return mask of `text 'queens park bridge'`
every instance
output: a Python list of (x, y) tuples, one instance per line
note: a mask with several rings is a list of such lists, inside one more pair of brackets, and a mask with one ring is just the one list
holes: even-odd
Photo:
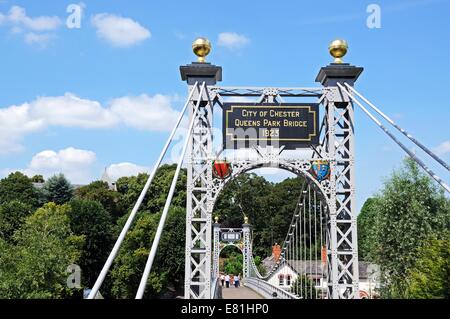
[[(221, 87), (216, 84), (222, 80), (222, 68), (206, 62), (205, 58), (211, 52), (211, 45), (207, 39), (199, 38), (193, 44), (194, 53), (199, 57), (197, 62), (180, 67), (181, 76), (188, 86), (188, 99), (158, 159), (89, 296), (95, 299), (145, 196), (186, 112), (189, 114), (189, 124), (179, 160), (136, 296), (140, 300), (144, 295), (182, 165), (187, 165), (186, 237), (185, 258), (185, 299), (221, 298), (222, 294), (219, 272), (219, 257), (223, 247), (235, 246), (243, 253), (242, 289), (223, 290), (224, 298), (347, 299), (360, 298), (360, 272), (362, 268), (358, 261), (356, 213), (354, 111), (357, 106), (400, 147), (449, 193), (450, 187), (406, 146), (399, 141), (377, 116), (381, 117), (448, 171), (450, 166), (400, 127), (354, 88), (355, 83), (363, 71), (361, 67), (353, 66), (342, 61), (347, 52), (347, 43), (343, 40), (332, 41), (329, 50), (335, 61), (319, 70), (316, 80), (322, 86), (314, 88), (250, 87)], [(213, 221), (215, 203), (220, 193), (228, 183), (243, 173), (263, 167), (274, 167), (289, 171), (302, 178), (301, 192), (283, 243), (274, 247), (274, 253), (262, 275), (253, 258), (251, 221), (245, 218), (242, 228), (222, 228), (218, 218)], [(222, 133), (221, 148), (218, 153), (214, 151), (213, 128), (214, 116), (219, 112), (222, 117)], [(233, 154), (225, 159), (223, 153)]]

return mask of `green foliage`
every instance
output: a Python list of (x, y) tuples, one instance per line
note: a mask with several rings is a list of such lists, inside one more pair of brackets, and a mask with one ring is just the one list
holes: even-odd
[(19, 201), (10, 201), (0, 205), (0, 238), (4, 239), (7, 242), (11, 242), (14, 232), (20, 228), (24, 221), (26, 217), (32, 213), (32, 207)]
[(95, 201), (75, 199), (70, 202), (71, 209), (68, 214), (70, 219), (70, 226), (73, 232), (77, 235), (84, 236), (85, 240), (79, 264), (82, 270), (83, 285), (87, 287), (92, 287), (106, 260), (112, 247), (113, 240), (112, 235), (112, 223), (110, 215), (99, 202)]
[(112, 286), (111, 293), (114, 298), (133, 298), (139, 285), (140, 277), (144, 268), (150, 245), (153, 238), (156, 227), (156, 221), (153, 215), (146, 213), (138, 213), (135, 224), (126, 237), (112, 267), (111, 274)]
[(46, 205), (27, 218), (23, 226), (14, 236), (17, 245), (9, 244), (0, 239), (0, 248), (2, 252), (0, 256), (0, 298), (49, 299), (67, 298), (76, 292), (66, 287), (68, 274), (66, 270), (68, 266), (77, 262), (80, 255), (80, 249), (85, 239), (81, 236), (74, 236), (70, 229), (68, 214), (69, 206), (61, 206), (51, 203)]
[(291, 288), (291, 293), (298, 295), (302, 299), (318, 299), (319, 295), (320, 292), (316, 290), (314, 282), (306, 275), (303, 275), (298, 277), (296, 281), (293, 284)]
[(450, 299), (450, 244), (449, 246), (450, 237), (448, 234), (443, 239), (433, 238), (428, 239), (418, 250), (417, 257), (413, 266), (408, 272), (407, 281), (406, 297), (414, 299)]
[(186, 227), (186, 217), (185, 208), (177, 207), (172, 207), (169, 212), (169, 215), (165, 226), (165, 230), (162, 235), (155, 264), (154, 272), (158, 273), (167, 272), (166, 285), (165, 287), (174, 292), (177, 291), (180, 296), (184, 291), (185, 252), (185, 241), (186, 237), (185, 233)]
[(267, 271), (262, 262), (262, 258), (259, 256), (254, 256), (254, 261), (257, 268), (259, 272), (262, 276), (265, 276), (267, 272)]
[(255, 255), (260, 256), (264, 258), (271, 254), (271, 247), (276, 242), (283, 242), (285, 236), (287, 231), (301, 190), (302, 180), (299, 178), (293, 178), (287, 179), (277, 184), (273, 184), (269, 182), (263, 177), (253, 174), (242, 174), (234, 180), (229, 183), (218, 198), (214, 212), (223, 222), (222, 227), (241, 227), (243, 222), (244, 214), (248, 216), (254, 232), (254, 241), (253, 251)]
[(34, 208), (38, 208), (40, 201), (40, 196), (38, 191), (34, 187), (31, 180), (26, 176), (20, 172), (11, 173), (7, 178), (0, 180), (0, 203), (4, 203), (14, 201), (19, 201)]
[(79, 188), (75, 190), (75, 197), (82, 199), (91, 200), (96, 201), (101, 203), (102, 205), (109, 213), (112, 217), (114, 221), (120, 217), (124, 214), (123, 210), (121, 206), (121, 194), (117, 192), (110, 190), (108, 184), (102, 181), (96, 181), (90, 184)]
[[(157, 227), (160, 218), (160, 214), (150, 214), (147, 212), (139, 212), (136, 223), (126, 238), (115, 262), (111, 273), (112, 281), (112, 295), (116, 298), (132, 298), (135, 296)], [(185, 211), (181, 208), (174, 207), (170, 210), (163, 235), (161, 239), (154, 265), (148, 281), (147, 289), (145, 295), (146, 298), (154, 298), (161, 297), (164, 287), (175, 291), (179, 291), (183, 288), (184, 268), (185, 217)], [(119, 222), (119, 224), (124, 223), (126, 217), (124, 216)]]
[(53, 202), (60, 205), (67, 203), (72, 199), (73, 195), (73, 187), (63, 174), (59, 174), (52, 177), (48, 179), (45, 183), (43, 188), (43, 192), (47, 202)]
[[(141, 206), (141, 211), (147, 210), (153, 213), (161, 212), (164, 206), (175, 171), (177, 165), (163, 165), (158, 169), (157, 173)], [(148, 174), (140, 174), (137, 176), (127, 177), (123, 177), (117, 180), (116, 184), (118, 192), (122, 195), (122, 205), (125, 210), (131, 210), (136, 202), (149, 176)], [(186, 199), (186, 183), (187, 179), (186, 174), (186, 170), (183, 169), (180, 174), (179, 178), (177, 182), (176, 189), (172, 202), (172, 206), (185, 207)]]
[(43, 176), (41, 175), (36, 175), (32, 177), (31, 180), (34, 183), (45, 183), (45, 180)]
[(430, 236), (441, 234), (450, 227), (450, 208), (449, 201), (428, 177), (424, 175), (412, 159), (407, 159), (402, 169), (393, 173), (389, 180), (385, 182), (384, 188), (370, 205), (360, 221), (362, 235), (360, 244), (363, 249), (363, 255), (368, 256), (370, 260), (380, 265), (382, 273), (382, 296), (389, 298), (407, 298), (406, 289), (408, 273), (415, 267), (419, 249)]
[(369, 261), (373, 260), (373, 254), (376, 250), (376, 243), (377, 217), (378, 213), (377, 209), (378, 205), (376, 198), (369, 198), (365, 203), (362, 208), (360, 213), (357, 218), (358, 232), (358, 246), (359, 256), (360, 260)]
[(241, 251), (237, 248), (233, 246), (229, 246), (225, 248), (224, 248), (221, 253), (221, 257), (223, 257), (223, 269), (220, 270), (224, 272), (227, 274), (232, 275), (236, 275), (241, 274), (242, 276), (243, 268), (243, 255)]

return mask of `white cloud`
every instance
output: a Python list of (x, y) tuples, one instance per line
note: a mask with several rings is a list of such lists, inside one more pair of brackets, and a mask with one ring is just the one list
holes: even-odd
[(29, 114), (30, 104), (25, 104), (20, 106), (11, 106), (7, 108), (0, 108), (0, 154), (5, 153), (16, 152), (22, 150), (22, 146), (20, 144), (23, 136), (30, 133), (35, 132), (45, 127), (44, 121), (41, 119), (30, 119)]
[(41, 119), (49, 125), (56, 125), (68, 127), (93, 128), (106, 128), (111, 127), (118, 123), (119, 120), (116, 115), (107, 108), (103, 108), (99, 102), (80, 98), (75, 95), (67, 92), (64, 96), (56, 97), (39, 97), (38, 99), (31, 103), (30, 113), (30, 117)]
[(0, 109), (0, 154), (6, 154), (22, 150), (21, 142), (26, 135), (53, 126), (67, 127), (87, 129), (104, 129), (124, 125), (141, 130), (156, 131), (170, 131), (179, 113), (171, 107), (171, 103), (174, 98), (158, 94), (154, 96), (143, 95), (137, 96), (127, 96), (115, 99), (107, 106), (103, 106), (100, 102), (81, 98), (71, 93), (67, 93), (63, 96), (51, 97), (39, 97), (34, 101), (17, 106), (15, 105)]
[(14, 25), (22, 26), (27, 29), (37, 31), (45, 31), (54, 30), (61, 26), (62, 23), (59, 17), (53, 16), (52, 17), (48, 16), (41, 16), (34, 18), (32, 18), (26, 15), (26, 11), (24, 8), (17, 6), (13, 6), (10, 10), (9, 14), (6, 19)]
[(224, 32), (219, 34), (218, 39), (218, 45), (221, 46), (231, 49), (238, 49), (249, 43), (249, 39), (246, 36), (242, 35), (232, 32)]
[[(6, 176), (13, 172), (19, 171), (30, 177), (37, 175), (43, 175), (45, 179), (61, 173), (65, 175), (72, 184), (85, 185), (90, 183), (95, 180), (100, 180), (101, 174), (95, 171), (96, 155), (93, 151), (78, 149), (72, 147), (57, 151), (53, 150), (45, 150), (34, 155), (26, 168), (18, 169), (8, 169), (0, 170), (0, 176)], [(141, 173), (149, 173), (151, 168), (131, 163), (120, 163), (111, 165), (107, 168), (108, 174), (113, 180), (126, 176), (135, 176)]]
[(45, 48), (55, 36), (52, 34), (47, 33), (39, 34), (32, 32), (28, 32), (30, 33), (25, 34), (24, 39), (25, 43), (29, 44), (30, 45), (37, 45), (42, 48)]
[(33, 18), (28, 16), (25, 9), (19, 6), (12, 6), (7, 16), (0, 13), (0, 25), (7, 25), (11, 27), (10, 34), (20, 34), (24, 31), (28, 31), (24, 35), (24, 42), (30, 45), (37, 45), (42, 48), (47, 46), (50, 41), (55, 37), (54, 33), (48, 33), (57, 29), (63, 24), (60, 18), (56, 16), (41, 16)]
[(151, 37), (151, 32), (137, 22), (129, 18), (125, 18), (107, 13), (96, 14), (92, 19), (92, 24), (97, 30), (97, 36), (102, 39), (117, 47), (129, 47), (144, 41)]
[(171, 99), (170, 97), (158, 94), (153, 97), (144, 94), (136, 97), (124, 97), (113, 100), (111, 104), (111, 111), (116, 115), (128, 126), (144, 130), (165, 131), (169, 130), (174, 125), (179, 113), (171, 108)]
[[(46, 150), (34, 155), (27, 168), (19, 170), (30, 177), (39, 174), (47, 178), (60, 173), (64, 174), (73, 184), (84, 184), (89, 183), (92, 179), (92, 167), (96, 160), (96, 154), (91, 151), (76, 149), (70, 146), (69, 148), (57, 151), (50, 150)], [(17, 170), (8, 170), (10, 172)]]
[(434, 152), (438, 155), (444, 155), (450, 153), (450, 140), (449, 140), (442, 143), (434, 149)]
[(141, 173), (149, 173), (151, 170), (151, 168), (143, 166), (141, 166), (131, 163), (120, 163), (118, 164), (114, 164), (110, 165), (107, 169), (108, 174), (113, 180), (117, 180), (121, 177), (128, 176), (136, 176)]

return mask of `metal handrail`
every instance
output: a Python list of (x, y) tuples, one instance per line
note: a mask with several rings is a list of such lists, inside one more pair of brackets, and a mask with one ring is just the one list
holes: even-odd
[(246, 278), (244, 285), (251, 289), (255, 290), (257, 292), (268, 299), (272, 298), (275, 299), (299, 299), (297, 296), (283, 289), (270, 284), (266, 281), (260, 279), (254, 278)]

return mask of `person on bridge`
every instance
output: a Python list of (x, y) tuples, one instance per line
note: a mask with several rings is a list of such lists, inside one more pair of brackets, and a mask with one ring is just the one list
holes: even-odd
[(222, 287), (224, 287), (225, 277), (226, 276), (222, 273), (220, 276), (221, 283)]
[(234, 277), (234, 284), (235, 288), (239, 288), (239, 281), (240, 283), (239, 278), (239, 277), (240, 276), (236, 275)]
[(230, 284), (230, 276), (227, 274), (225, 277), (226, 288), (229, 288)]

